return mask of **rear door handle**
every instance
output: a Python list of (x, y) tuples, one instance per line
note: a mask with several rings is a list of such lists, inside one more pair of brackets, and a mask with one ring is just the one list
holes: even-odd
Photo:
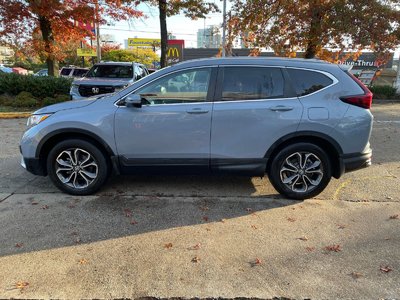
[(272, 111), (288, 111), (293, 110), (293, 107), (288, 106), (278, 105), (279, 106), (275, 106), (268, 108)]
[(186, 113), (193, 114), (204, 114), (210, 112), (207, 110), (205, 110), (201, 108), (194, 108), (186, 111), (188, 112)]

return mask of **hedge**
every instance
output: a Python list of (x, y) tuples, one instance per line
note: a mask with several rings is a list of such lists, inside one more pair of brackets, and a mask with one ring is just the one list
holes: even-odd
[(370, 86), (369, 88), (370, 90), (373, 94), (375, 99), (399, 99), (400, 97), (400, 95), (396, 94), (396, 88), (389, 86)]
[(27, 92), (37, 99), (42, 100), (47, 97), (54, 98), (58, 95), (68, 95), (72, 83), (72, 79), (66, 78), (47, 77), (43, 77), (28, 75), (22, 75), (12, 73), (8, 74), (0, 74), (0, 95), (7, 95), (16, 96), (23, 92)]

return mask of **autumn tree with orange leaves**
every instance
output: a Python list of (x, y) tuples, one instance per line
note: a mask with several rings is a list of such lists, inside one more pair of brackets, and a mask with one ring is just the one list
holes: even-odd
[(167, 26), (167, 18), (181, 13), (185, 16), (191, 19), (195, 20), (199, 18), (204, 18), (210, 12), (215, 12), (219, 11), (218, 7), (215, 3), (210, 1), (196, 0), (145, 0), (141, 2), (147, 3), (153, 6), (157, 6), (159, 10), (160, 27), (161, 37), (161, 55), (160, 64), (162, 68), (166, 66), (167, 46), (168, 35)]
[(344, 51), (359, 51), (366, 49), (382, 54), (394, 49), (400, 45), (400, 23), (399, 1), (391, 0), (382, 1), (377, 0), (285, 0), (235, 0), (231, 12), (229, 23), (233, 29), (233, 34), (244, 36), (247, 47), (255, 49), (266, 47), (272, 48), (278, 55), (295, 56), (296, 51), (305, 51), (304, 58), (311, 58), (317, 57), (324, 59), (331, 57), (338, 59), (340, 54)]
[(119, 0), (0, 0), (0, 39), (5, 43), (12, 40), (21, 39), (32, 43), (34, 48), (38, 54), (44, 56), (48, 67), (48, 72), (50, 76), (58, 76), (58, 60), (65, 58), (64, 46), (73, 41), (78, 41), (91, 34), (93, 34), (85, 29), (74, 26), (74, 20), (84, 22), (93, 22), (98, 21), (100, 25), (106, 23), (106, 19), (123, 20), (142, 16), (142, 13), (135, 8), (139, 1)]

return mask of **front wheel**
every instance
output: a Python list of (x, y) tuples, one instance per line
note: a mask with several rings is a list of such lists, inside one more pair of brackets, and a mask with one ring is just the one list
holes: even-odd
[(103, 153), (91, 143), (87, 141), (79, 139), (72, 139), (63, 141), (57, 144), (49, 153), (47, 161), (47, 171), (50, 178), (55, 185), (61, 190), (69, 194), (76, 195), (87, 195), (92, 194), (99, 190), (106, 180), (108, 175), (108, 168), (106, 159)]
[(331, 178), (331, 165), (328, 155), (319, 147), (313, 144), (307, 143), (296, 143), (283, 148), (273, 159), (269, 173), (269, 178), (272, 184), (277, 191), (288, 198), (300, 200), (314, 197), (323, 191), (328, 184)]

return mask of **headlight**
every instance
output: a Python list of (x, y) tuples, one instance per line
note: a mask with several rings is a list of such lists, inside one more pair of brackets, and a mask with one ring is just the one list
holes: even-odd
[(126, 88), (127, 86), (128, 88), (128, 84), (121, 86), (116, 86), (114, 89), (115, 92), (118, 92)]
[(27, 125), (28, 127), (32, 127), (38, 124), (48, 118), (51, 114), (41, 114), (39, 115), (32, 115), (28, 118)]
[(79, 87), (80, 86), (76, 84), (72, 84), (71, 87), (70, 92), (73, 93), (78, 93)]

